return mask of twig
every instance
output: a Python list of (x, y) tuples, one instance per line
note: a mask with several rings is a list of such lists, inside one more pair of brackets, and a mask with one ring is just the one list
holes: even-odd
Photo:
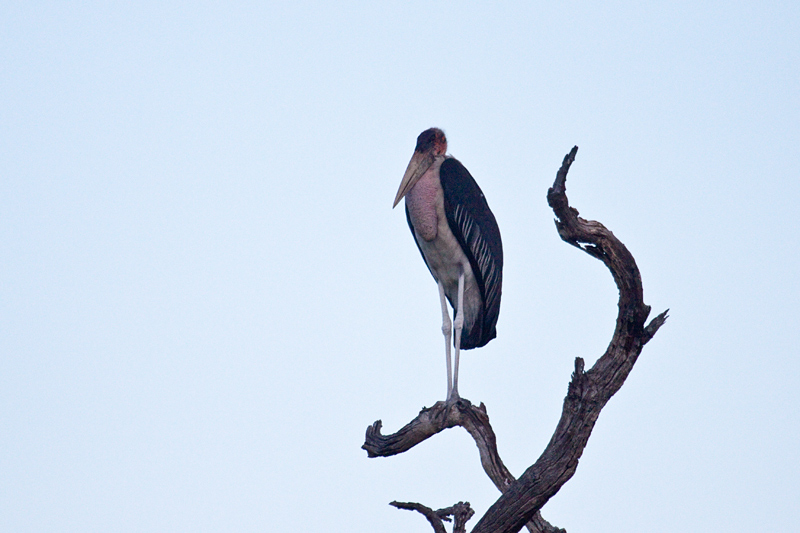
[(453, 506), (435, 511), (427, 506), (414, 502), (400, 502), (394, 501), (389, 504), (400, 509), (410, 510), (414, 510), (423, 514), (432, 526), (436, 533), (447, 533), (442, 521), (450, 521), (450, 516), (453, 516), (453, 533), (464, 533), (467, 521), (474, 515), (474, 510), (471, 509), (469, 502), (459, 502)]

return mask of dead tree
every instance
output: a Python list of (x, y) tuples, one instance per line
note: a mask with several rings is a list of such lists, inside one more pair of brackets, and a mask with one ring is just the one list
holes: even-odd
[[(447, 428), (461, 426), (472, 436), (477, 445), (484, 470), (502, 494), (477, 523), (472, 533), (513, 533), (527, 526), (531, 532), (546, 533), (565, 532), (541, 518), (540, 509), (573, 475), (600, 412), (608, 401), (622, 386), (646, 343), (651, 339), (667, 318), (667, 310), (644, 325), (651, 308), (644, 304), (641, 277), (633, 257), (624, 245), (601, 223), (580, 218), (577, 210), (569, 206), (565, 185), (567, 173), (577, 153), (577, 145), (566, 155), (552, 187), (548, 191), (547, 199), (556, 216), (556, 227), (561, 238), (603, 262), (609, 269), (619, 290), (618, 314), (614, 334), (606, 351), (588, 371), (584, 370), (584, 359), (577, 357), (560, 419), (549, 443), (537, 461), (518, 478), (513, 477), (498, 455), (495, 436), (484, 405), (475, 406), (463, 398), (450, 405), (440, 401), (431, 407), (423, 409), (416, 418), (394, 434), (382, 436), (380, 419), (367, 428), (364, 446), (369, 457), (386, 457), (404, 452), (426, 439)], [(424, 515), (437, 533), (445, 533), (443, 522), (453, 516), (453, 532), (466, 532), (466, 521), (474, 514), (468, 503), (460, 502), (452, 507), (435, 511), (419, 503), (391, 502), (397, 508), (418, 511)]]

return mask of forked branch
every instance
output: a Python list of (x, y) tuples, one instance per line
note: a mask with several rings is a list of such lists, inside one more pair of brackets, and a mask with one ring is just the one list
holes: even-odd
[(453, 516), (453, 533), (465, 533), (466, 529), (466, 523), (474, 514), (474, 510), (471, 509), (469, 502), (459, 502), (453, 506), (435, 511), (428, 507), (418, 503), (412, 502), (400, 502), (394, 501), (389, 504), (400, 509), (417, 511), (424, 515), (434, 529), (435, 533), (446, 533), (446, 529), (444, 528), (443, 521), (450, 521)]

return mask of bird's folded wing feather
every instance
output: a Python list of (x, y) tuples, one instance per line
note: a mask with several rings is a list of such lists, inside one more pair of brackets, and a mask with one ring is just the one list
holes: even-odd
[(490, 330), (494, 330), (499, 310), (502, 288), (503, 253), (500, 233), (495, 219), (481, 190), (467, 169), (455, 158), (447, 158), (440, 167), (440, 179), (444, 194), (445, 210), (450, 228), (469, 258), (475, 276), (485, 303), (485, 323)]

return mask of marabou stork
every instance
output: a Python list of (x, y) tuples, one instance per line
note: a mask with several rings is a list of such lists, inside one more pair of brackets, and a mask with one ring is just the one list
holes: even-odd
[[(447, 143), (444, 131), (433, 127), (418, 135), (415, 151), (407, 168), (394, 201), (393, 208), (405, 197), (406, 215), (411, 232), (426, 264), (438, 285), (443, 319), (442, 329), (446, 345), (447, 383), (447, 402), (458, 400), (458, 374), (460, 349), (470, 349), (484, 346), (495, 337), (501, 297), (503, 256), (500, 232), (495, 219), (480, 188), (465, 167), (457, 159), (447, 155)], [(451, 341), (455, 348), (455, 368), (451, 370)], [(454, 319), (451, 323), (445, 297), (454, 309)], [(452, 340), (452, 328), (456, 336)]]

